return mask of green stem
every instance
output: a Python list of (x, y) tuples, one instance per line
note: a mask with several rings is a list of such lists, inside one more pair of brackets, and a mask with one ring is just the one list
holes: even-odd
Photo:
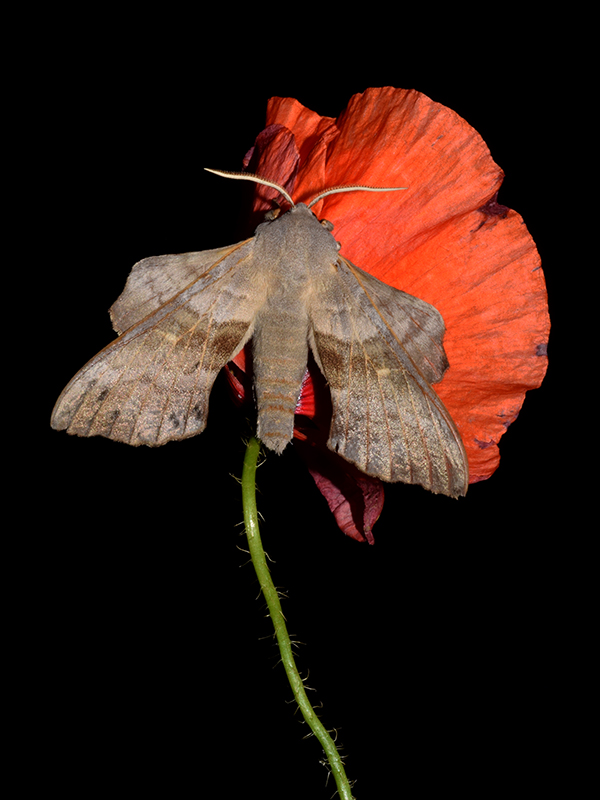
[(255, 480), (257, 461), (260, 449), (260, 442), (254, 436), (249, 442), (245, 454), (242, 478), (242, 488), (245, 528), (251, 556), (258, 579), (274, 626), (283, 664), (296, 701), (306, 722), (323, 747), (333, 773), (341, 800), (353, 800), (349, 782), (340, 756), (334, 742), (318, 718), (304, 690), (303, 682), (295, 665), (290, 638), (287, 630), (278, 595), (270, 575), (260, 537), (256, 504)]

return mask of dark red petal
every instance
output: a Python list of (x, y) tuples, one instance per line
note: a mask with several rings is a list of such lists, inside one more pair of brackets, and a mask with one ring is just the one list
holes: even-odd
[(340, 528), (345, 534), (358, 541), (374, 544), (372, 529), (382, 511), (384, 499), (384, 491), (382, 483), (378, 479), (367, 476), (326, 448), (318, 446), (311, 442), (294, 439), (294, 445), (306, 463), (310, 473), (319, 489), (325, 498)]
[[(300, 157), (297, 147), (295, 138), (291, 131), (282, 124), (277, 123), (269, 126), (258, 135), (254, 146), (246, 155), (243, 162), (244, 170), (274, 182), (283, 188), (291, 195), (294, 191), (295, 181), (300, 162)], [(271, 187), (257, 184), (253, 206), (253, 214), (259, 218), (251, 220), (255, 224), (262, 221), (262, 215), (273, 207), (276, 202), (285, 202), (280, 193)]]

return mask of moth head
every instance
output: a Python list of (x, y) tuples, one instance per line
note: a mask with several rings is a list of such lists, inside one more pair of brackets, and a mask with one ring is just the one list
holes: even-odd
[[(293, 209), (296, 205), (291, 197), (283, 187), (271, 181), (251, 173), (225, 171), (205, 168), (205, 170), (223, 177), (241, 180), (247, 180), (273, 188), (280, 192), (283, 197), (289, 202)], [(338, 185), (325, 190), (312, 199), (307, 205), (308, 210), (325, 197), (337, 193), (353, 191), (371, 191), (375, 192), (407, 190), (407, 187), (379, 187), (364, 185)]]

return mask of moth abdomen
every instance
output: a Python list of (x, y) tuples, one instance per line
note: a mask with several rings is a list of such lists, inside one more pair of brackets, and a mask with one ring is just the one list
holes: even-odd
[(257, 406), (257, 436), (271, 449), (280, 453), (292, 439), (295, 413), (301, 389), (306, 363), (301, 367), (292, 359), (281, 359), (275, 358), (254, 366), (255, 376), (255, 391)]
[(292, 315), (282, 327), (280, 316), (266, 314), (261, 319), (255, 330), (253, 341), (253, 362), (254, 384), (257, 407), (257, 435), (265, 445), (280, 454), (293, 437), (294, 417), (308, 360), (307, 325), (305, 320)]
[(289, 394), (273, 391), (267, 388), (262, 391), (261, 399), (259, 406), (257, 425), (257, 435), (265, 445), (280, 454), (291, 440), (293, 435), (294, 415), (297, 402)]

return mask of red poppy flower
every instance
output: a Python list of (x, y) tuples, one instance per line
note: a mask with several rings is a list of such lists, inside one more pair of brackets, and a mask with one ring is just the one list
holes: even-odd
[[(487, 479), (499, 464), (498, 441), (517, 415), (527, 390), (540, 386), (547, 367), (546, 346), (549, 330), (546, 289), (537, 249), (519, 214), (496, 202), (503, 175), (479, 134), (457, 114), (416, 91), (384, 87), (357, 93), (337, 119), (319, 116), (291, 98), (272, 98), (268, 103), (267, 124), (244, 161), (244, 168), (282, 186), (297, 202), (306, 202), (328, 188), (342, 184), (408, 187), (406, 192), (373, 194), (347, 193), (328, 196), (313, 208), (317, 216), (331, 221), (345, 257), (381, 280), (432, 304), (443, 316), (446, 327), (444, 344), (451, 367), (434, 387), (460, 431), (468, 458), (471, 483)], [(326, 448), (330, 416), (327, 391), (316, 365), (311, 365), (306, 376), (296, 418), (295, 441), (343, 531), (357, 540), (373, 542), (371, 529), (383, 506), (382, 483), (363, 474)], [(257, 186), (253, 208), (256, 223), (281, 195), (269, 187)], [(243, 353), (235, 360), (238, 367), (246, 369)], [(238, 391), (243, 395), (243, 384), (237, 381)]]

